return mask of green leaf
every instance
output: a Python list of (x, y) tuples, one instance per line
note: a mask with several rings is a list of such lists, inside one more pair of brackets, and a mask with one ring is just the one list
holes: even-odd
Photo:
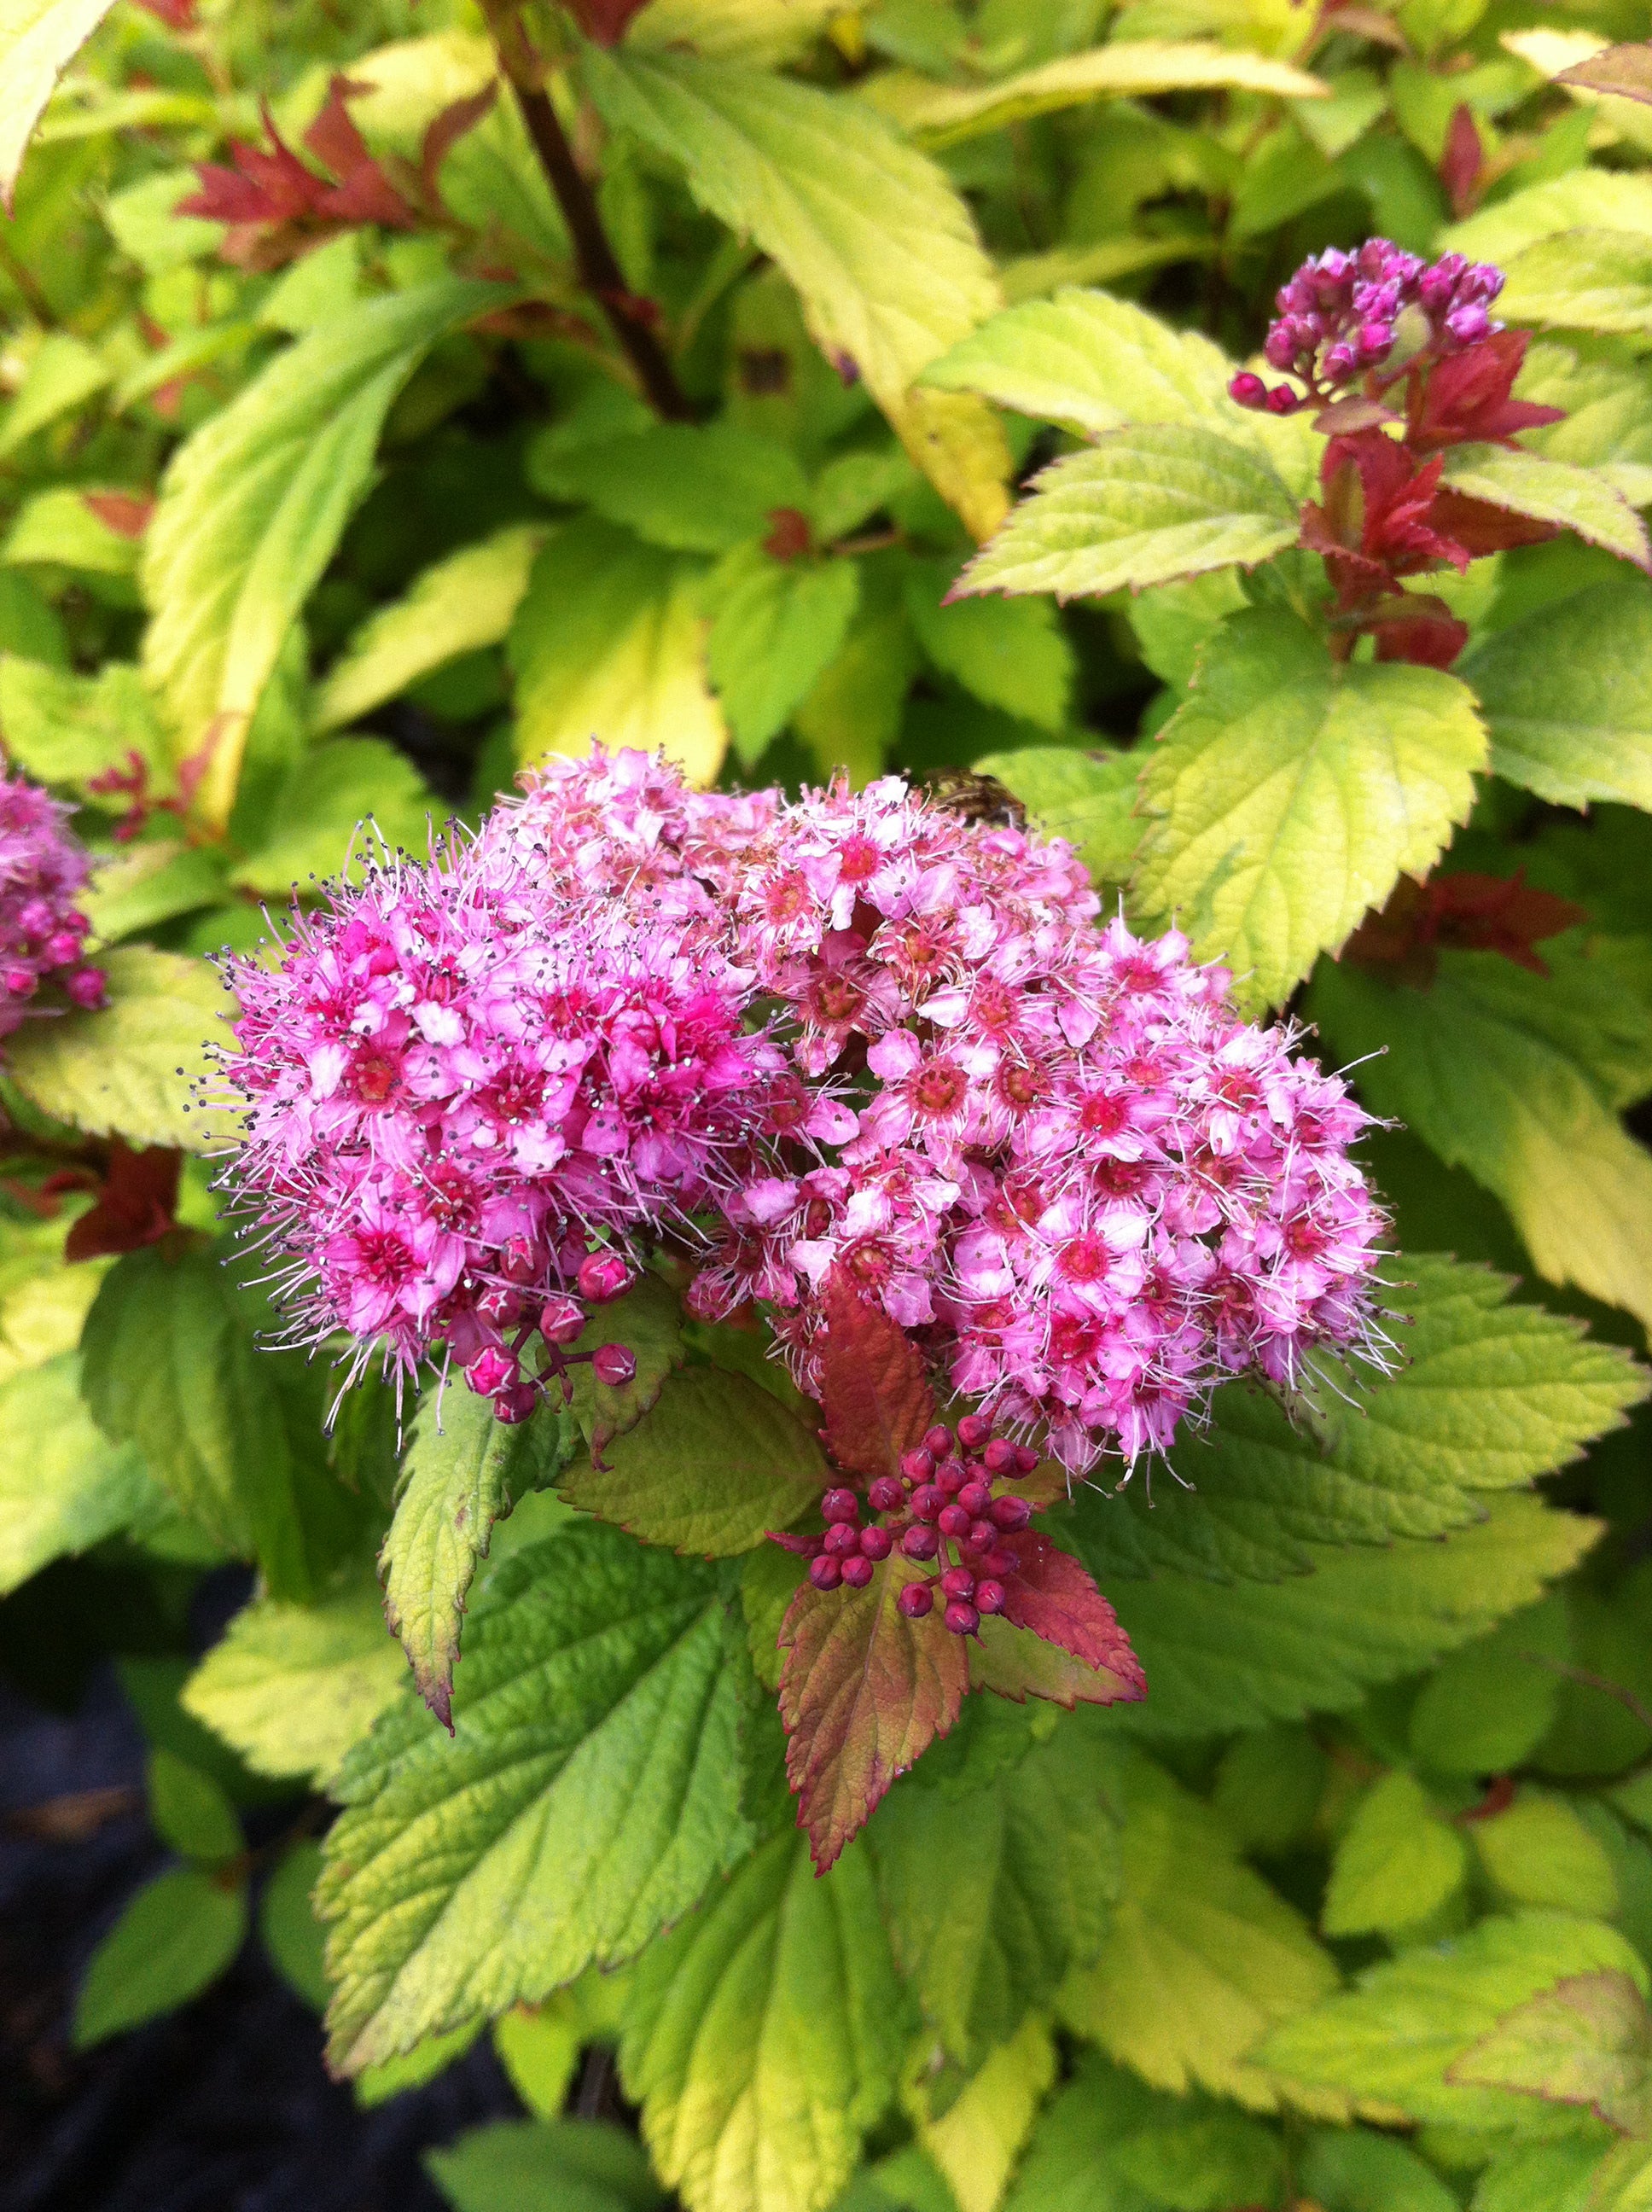
[(28, 140), (64, 69), (107, 14), (112, 0), (15, 0), (0, 24), (0, 203), (10, 215), (15, 186)]
[(557, 1478), (558, 1492), (570, 1504), (629, 1530), (647, 1542), (708, 1558), (731, 1556), (753, 1549), (771, 1529), (784, 1529), (821, 1498), (834, 1478), (813, 1433), (772, 1395), (742, 1376), (695, 1365), (670, 1378), (653, 1408), (636, 1425), (600, 1447), (601, 1467), (590, 1457), (577, 1460)]
[(921, 659), (902, 605), (881, 604), (874, 574), (872, 592), (862, 588), (860, 609), (841, 648), (793, 713), (793, 726), (823, 775), (844, 766), (858, 785), (881, 773), (898, 738), (908, 689)]
[(1598, 470), (1497, 445), (1472, 444), (1450, 449), (1445, 455), (1442, 483), (1450, 489), (1510, 512), (1560, 526), (1644, 569), (1652, 566), (1645, 528), (1628, 501)]
[(118, 950), (100, 961), (107, 978), (108, 1006), (97, 1012), (73, 1011), (27, 1024), (8, 1042), (9, 1075), (31, 1103), (54, 1118), (95, 1134), (116, 1133), (137, 1144), (209, 1150), (216, 1141), (208, 1115), (195, 1106), (191, 1089), (210, 1074), (214, 1026), (234, 1009), (225, 987), (208, 963), (142, 946)]
[(1652, 2020), (1643, 1990), (1628, 1973), (1619, 1968), (1604, 1968), (1568, 1978), (1517, 2007), (1453, 2063), (1449, 2077), (1456, 2082), (1532, 2094), (1550, 2102), (1585, 2107), (1625, 2134), (1643, 2139), (1652, 2135)]
[(1618, 1931), (1600, 1923), (1558, 1913), (1530, 1913), (1514, 1917), (1489, 1917), (1462, 1936), (1367, 1968), (1354, 1987), (1274, 2029), (1255, 2056), (1285, 2083), (1330, 2089), (1395, 2108), (1416, 2119), (1497, 2132), (1558, 2133), (1535, 2100), (1502, 2088), (1473, 2087), (1452, 2078), (1455, 2063), (1514, 2009), (1570, 1978), (1603, 1970), (1620, 1972), (1644, 1995), (1647, 1970)]
[(1545, 951), (1551, 975), (1537, 977), (1493, 953), (1445, 952), (1431, 989), (1392, 988), (1357, 969), (1322, 969), (1309, 1000), (1309, 1018), (1321, 1027), (1333, 1056), (1345, 1062), (1380, 1048), (1388, 1055), (1362, 1070), (1361, 1090), (1371, 1110), (1401, 1120), (1449, 1165), (1461, 1166), (1507, 1206), (1540, 1274), (1625, 1308), (1652, 1328), (1652, 1160), (1620, 1125), (1618, 1111), (1646, 1088), (1647, 991), (1642, 952), (1634, 940), (1600, 938), (1578, 946), (1564, 939)]
[(1100, 1948), (1118, 1881), (1118, 1838), (1105, 1765), (1096, 1754), (1094, 1737), (1065, 1729), (987, 1786), (968, 1793), (924, 1787), (924, 1767), (886, 1798), (869, 1832), (890, 1934), (898, 1962), (949, 2055), (963, 2066), (979, 2064), (987, 2049), (1014, 2035), (1028, 2012), (1046, 2006), (1070, 1966), (1091, 1963)]
[(296, 1995), (319, 2014), (325, 2008), (327, 1996), (323, 1931), (312, 1906), (311, 1895), (322, 1868), (320, 1844), (307, 1838), (288, 1845), (265, 1885), (258, 1905), (259, 1934), (276, 1970)]
[(1374, 1784), (1361, 1799), (1335, 1850), (1321, 1922), (1327, 1934), (1336, 1936), (1400, 1932), (1430, 1918), (1457, 1893), (1465, 1880), (1468, 1861), (1461, 1836), (1436, 1813), (1425, 1792), (1409, 1773), (1396, 1770)]
[(248, 1914), (244, 1884), (225, 1887), (214, 1876), (195, 1868), (179, 1868), (158, 1875), (135, 1894), (92, 1955), (76, 2005), (72, 2030), (73, 2046), (81, 2051), (189, 2002), (230, 1965), (246, 1936)]
[(40, 567), (73, 570), (96, 575), (130, 578), (136, 573), (141, 556), (138, 540), (112, 527), (88, 502), (86, 494), (77, 488), (60, 487), (34, 495), (21, 507), (0, 549), (0, 562), (11, 568)]
[(240, 1823), (226, 1794), (211, 1777), (163, 1746), (150, 1751), (146, 1771), (149, 1814), (158, 1836), (173, 1850), (186, 1858), (210, 1864), (236, 1858), (246, 1847)]
[(978, 698), (1054, 734), (1067, 725), (1077, 658), (1054, 608), (1045, 602), (984, 599), (942, 604), (955, 564), (942, 561), (912, 563), (908, 571), (904, 597), (907, 613), (923, 650), (933, 664)]
[(375, 1586), (344, 1589), (307, 1607), (262, 1597), (242, 1608), (188, 1680), (182, 1699), (185, 1710), (230, 1744), (255, 1773), (276, 1777), (300, 1776), (324, 1783), (398, 1694), (405, 1680), (404, 1656), (386, 1626)]
[(1600, 584), (1536, 611), (1478, 643), (1459, 665), (1459, 672), (1475, 691), (1491, 734), (1493, 772), (1554, 804), (1582, 808), (1600, 799), (1652, 809), (1652, 598), (1640, 583), (1626, 579)]
[(1476, 258), (1491, 260), (1506, 265), (1534, 244), (1564, 238), (1566, 246), (1593, 243), (1596, 227), (1619, 236), (1652, 237), (1652, 178), (1643, 172), (1612, 171), (1585, 166), (1529, 185), (1442, 232), (1440, 245)]
[(113, 767), (125, 768), (131, 751), (170, 776), (169, 749), (150, 696), (136, 668), (122, 661), (107, 663), (93, 679), (9, 653), (0, 657), (0, 726), (4, 728), (7, 753), (33, 775), (50, 784), (74, 786), (83, 792), (88, 781)]
[(368, 2111), (440, 2076), (469, 2051), (479, 2038), (485, 2022), (474, 2017), (447, 2033), (424, 2038), (410, 2051), (367, 2068), (354, 2078), (353, 2087), (356, 2106)]
[(556, 1470), (562, 1436), (557, 1421), (544, 1408), (525, 1424), (507, 1425), (495, 1419), (491, 1400), (452, 1384), (422, 1403), (398, 1483), (395, 1513), (380, 1555), (387, 1619), (406, 1652), (421, 1695), (444, 1726), (451, 1723), (452, 1675), (459, 1654), (460, 1620), (477, 1561), (486, 1554), (492, 1527), (525, 1492), (542, 1486)]
[(714, 781), (726, 749), (727, 731), (706, 674), (700, 571), (693, 562), (647, 545), (598, 518), (585, 518), (557, 532), (539, 553), (510, 630), (507, 651), (517, 679), (518, 757), (528, 763), (547, 753), (584, 753), (598, 730), (610, 748), (665, 749), (696, 786)]
[(130, 1522), (155, 1501), (155, 1491), (140, 1452), (130, 1443), (111, 1443), (93, 1423), (80, 1396), (78, 1358), (70, 1351), (0, 1381), (0, 1594), (10, 1592), (53, 1559), (85, 1551)]
[[(1278, 2141), (1262, 2124), (1199, 2094), (1172, 2099), (1090, 2050), (1080, 2054), (1072, 2077), (1043, 2112), (1005, 2205), (1005, 2212), (1147, 2212), (1147, 2207), (1176, 2206), (1187, 2212), (1215, 2212), (1230, 2205), (1277, 2202), (1282, 2159)], [(1385, 2207), (1383, 2212), (1404, 2212), (1397, 2203)]]
[(1402, 872), (1424, 874), (1473, 802), (1473, 773), (1486, 765), (1486, 738), (1467, 687), (1441, 671), (1395, 664), (1335, 665), (1323, 640), (1285, 611), (1258, 609), (1236, 617), (1214, 633), (1202, 654), (1191, 696), (1163, 731), (1142, 773), (1142, 808), (1157, 817), (1143, 845), (1137, 892), (1151, 912), (1181, 915), (1201, 957), (1219, 957), (1238, 971), (1252, 1001), (1277, 1005), (1309, 971), (1320, 951), (1340, 945), (1370, 907), (1382, 903)]
[(492, 2039), (496, 2054), (519, 2097), (532, 2117), (554, 2120), (562, 2112), (578, 2066), (588, 2023), (572, 1991), (562, 1991), (539, 2007), (516, 2007), (494, 2023)]
[[(1324, 2212), (1458, 2212), (1459, 2198), (1413, 2151), (1397, 2140), (1368, 2130), (1316, 2130), (1306, 2145), (1295, 2171), (1297, 2184)], [(1546, 2212), (1560, 2212), (1559, 2207), (1550, 2205)]]
[(143, 585), (153, 617), (143, 641), (144, 668), (165, 696), (189, 750), (212, 743), (200, 801), (211, 821), (228, 819), (248, 725), (299, 611), (331, 559), (351, 513), (368, 486), (379, 434), (390, 405), (430, 344), (507, 296), (496, 287), (445, 278), (369, 301), (314, 330), (283, 352), (181, 447), (167, 467), (145, 543)]
[(1119, 1726), (1168, 1736), (1206, 1734), (1354, 1705), (1370, 1685), (1419, 1670), (1540, 1596), (1546, 1582), (1567, 1571), (1597, 1539), (1600, 1525), (1519, 1497), (1494, 1501), (1484, 1522), (1426, 1541), (1396, 1540), (1386, 1549), (1309, 1547), (1313, 1571), (1281, 1583), (1215, 1584), (1203, 1576), (1159, 1574), (1150, 1583), (1114, 1584), (1111, 1600), (1151, 1684), (1145, 1702), (1119, 1711)]
[(977, 773), (998, 779), (1023, 805), (1041, 834), (1070, 841), (1097, 885), (1124, 884), (1132, 871), (1144, 826), (1134, 811), (1141, 763), (1133, 752), (1029, 746), (1014, 751), (979, 757), (974, 764)]
[(319, 690), (314, 717), (317, 730), (326, 731), (354, 721), (459, 654), (503, 641), (527, 587), (529, 574), (547, 532), (538, 525), (514, 525), (444, 558), (420, 573), (404, 596), (380, 608), (354, 634)]
[(264, 817), (267, 833), (231, 873), (230, 882), (245, 890), (276, 896), (307, 880), (344, 873), (347, 864), (379, 844), (409, 851), (416, 860), (428, 853), (434, 815), (440, 820), (440, 804), (405, 755), (384, 739), (357, 736), (319, 745), (307, 752), (289, 772)]
[(1566, 1801), (1558, 1795), (1526, 1787), (1503, 1811), (1474, 1820), (1470, 1830), (1484, 1872), (1496, 1891), (1512, 1906), (1549, 1906), (1597, 1918), (1615, 1917), (1620, 1905), (1619, 1887), (1608, 1851)]
[(1336, 1984), (1336, 1970), (1295, 1911), (1238, 1858), (1236, 1843), (1212, 1814), (1141, 1753), (1110, 1747), (1111, 1793), (1122, 1822), (1122, 1889), (1102, 1953), (1096, 1965), (1071, 1975), (1058, 2001), (1063, 2022), (1157, 2087), (1182, 2095), (1196, 2086), (1261, 2110), (1272, 2109), (1275, 2093), (1248, 2054), (1266, 2031), (1321, 2001)]
[(755, 763), (842, 647), (859, 603), (859, 577), (855, 562), (841, 558), (781, 562), (751, 545), (732, 555), (714, 579), (714, 612), (707, 649), (710, 673), (726, 713), (738, 756), (747, 766)]
[(330, 1833), (319, 1910), (334, 1924), (328, 1960), (338, 1987), (331, 2022), (334, 2062), (354, 2071), (475, 2014), (543, 1996), (594, 1961), (613, 1964), (637, 1950), (750, 1849), (753, 1833), (740, 1811), (739, 1702), (745, 1670), (742, 1630), (729, 1621), (713, 1572), (596, 1526), (571, 1528), (507, 1560), (470, 1616), (465, 1667), (454, 1686), (454, 1741), (409, 1696), (351, 1753), (332, 1787), (346, 1809)]
[(931, 2164), (944, 2175), (958, 2212), (997, 2212), (1011, 2172), (1058, 2071), (1058, 2059), (1049, 2024), (1043, 2017), (1029, 2016), (1010, 2041), (999, 2044), (938, 2118), (922, 2112), (923, 2089), (908, 2095), (908, 2108), (916, 2106), (917, 2138)]
[(1094, 446), (1057, 460), (1033, 479), (1031, 489), (984, 550), (969, 564), (955, 588), (959, 593), (1052, 592), (1059, 600), (1149, 586), (1235, 564), (1252, 567), (1295, 542), (1298, 530), (1298, 501), (1272, 466), (1256, 453), (1198, 423), (1129, 425), (1100, 434)]
[(1359, 1367), (1303, 1368), (1294, 1419), (1272, 1398), (1238, 1381), (1215, 1394), (1209, 1427), (1175, 1448), (1175, 1485), (1162, 1485), (1151, 1498), (1134, 1484), (1109, 1498), (1091, 1490), (1077, 1500), (1076, 1525), (1086, 1558), (1103, 1581), (1163, 1566), (1223, 1581), (1236, 1577), (1269, 1581), (1305, 1571), (1315, 1545), (1383, 1544), (1396, 1535), (1417, 1539), (1442, 1534), (1479, 1516), (1485, 1494), (1517, 1486), (1571, 1461), (1591, 1438), (1618, 1427), (1649, 1386), (1627, 1354), (1588, 1338), (1579, 1323), (1510, 1297), (1511, 1279), (1435, 1255), (1408, 1255), (1391, 1264), (1382, 1300), (1402, 1322), (1403, 1363), (1386, 1376)]
[(1409, 1746), (1418, 1764), (1437, 1773), (1493, 1777), (1522, 1765), (1548, 1734), (1558, 1711), (1562, 1679), (1551, 1663), (1568, 1659), (1564, 1607), (1552, 1598), (1501, 1622), (1490, 1636), (1445, 1658), (1425, 1681), (1412, 1710), (1408, 1728)]
[[(22, 385), (0, 425), (0, 459), (8, 457), (42, 428), (71, 410), (112, 380), (112, 371), (100, 353), (69, 331), (56, 331), (44, 337), (30, 360)], [(21, 145), (13, 157), (8, 146), (13, 95), (9, 70), (18, 64), (0, 45), (0, 70), (7, 71), (4, 94), (0, 95), (0, 201), (9, 210), (11, 186)], [(77, 499), (76, 493), (46, 494), (47, 497)], [(8, 21), (0, 34), (4, 39), (13, 28)], [(39, 0), (21, 0), (24, 8), (39, 4)], [(56, 12), (47, 0), (47, 13)]]
[[(1613, 2152), (1602, 2161), (1599, 2136), (1591, 2130), (1580, 2138), (1551, 2143), (1517, 2142), (1498, 2153), (1478, 2180), (1473, 2212), (1612, 2212), (1612, 2197), (1595, 2194), (1597, 2179), (1604, 2183), (1619, 2152)], [(1631, 2207), (1619, 2204), (1619, 2212), (1631, 2212)]]
[(1600, 470), (1634, 507), (1652, 501), (1652, 388), (1637, 368), (1619, 361), (1588, 359), (1566, 344), (1540, 341), (1529, 346), (1516, 385), (1517, 397), (1564, 410), (1564, 420), (1523, 433), (1527, 449), (1549, 457)]
[(685, 56), (592, 51), (582, 59), (586, 82), (604, 118), (682, 165), (695, 199), (773, 259), (799, 294), (811, 331), (827, 356), (852, 361), (910, 453), (980, 538), (1004, 514), (1009, 456), (1000, 430), (976, 398), (911, 389), (921, 371), (999, 305), (997, 284), (965, 203), (937, 166), (902, 143), (871, 108), (802, 82)]
[[(1498, 309), (1511, 319), (1523, 324), (1637, 335), (1652, 328), (1652, 236), (1606, 228), (1583, 228), (1544, 238), (1525, 248), (1509, 263)], [(1579, 172), (1579, 179), (1596, 192), (1608, 181), (1600, 171)], [(1646, 187), (1645, 177), (1613, 180)]]
[(682, 1927), (643, 1955), (626, 1999), (620, 2057), (626, 2094), (642, 2107), (642, 2132), (658, 2172), (694, 2212), (824, 2212), (849, 2179), (865, 2130), (888, 2106), (905, 2045), (906, 2014), (882, 1924), (871, 1869), (862, 1854), (850, 1850), (824, 1878), (817, 1878), (799, 1838), (784, 1834), (766, 1844)]
[(426, 2153), (427, 2169), (455, 2212), (653, 2212), (665, 2194), (651, 2172), (646, 2154), (634, 2136), (604, 2121), (547, 2119), (495, 2121), (462, 2134), (450, 2148)]
[(917, 1571), (898, 1554), (880, 1564), (866, 1589), (820, 1592), (806, 1583), (798, 1589), (780, 1632), (785, 1653), (780, 1687), (780, 1711), (788, 1735), (787, 1769), (817, 1866), (828, 1869), (897, 1778), (956, 1723), (969, 1681), (965, 1640), (947, 1632), (938, 1613), (909, 1621), (897, 1609), (898, 1591)]
[(600, 1458), (610, 1439), (629, 1429), (657, 1402), (666, 1380), (683, 1364), (683, 1316), (678, 1298), (658, 1276), (642, 1273), (621, 1299), (594, 1312), (571, 1351), (577, 1355), (588, 1354), (602, 1343), (618, 1344), (633, 1354), (637, 1371), (628, 1384), (609, 1385), (597, 1380), (588, 1362), (574, 1367), (572, 1411), (588, 1446)]
[(566, 458), (560, 470), (565, 493), (652, 544), (678, 551), (721, 553), (765, 533), (774, 508), (807, 509), (809, 484), (796, 456), (780, 442), (724, 422), (708, 425), (656, 424), (637, 434), (589, 444)]
[(944, 145), (1103, 97), (1139, 99), (1180, 92), (1226, 88), (1294, 98), (1322, 98), (1327, 88), (1318, 80), (1279, 60), (1209, 42), (1133, 39), (1072, 54), (979, 87), (958, 88), (904, 77), (871, 80), (871, 95), (906, 128), (932, 145)]

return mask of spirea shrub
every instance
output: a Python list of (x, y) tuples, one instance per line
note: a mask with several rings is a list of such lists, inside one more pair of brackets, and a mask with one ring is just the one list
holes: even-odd
[[(1646, 50), (1621, 9), (1203, 11), (1063, 0), (296, 2), (51, 3), (0, 28), (0, 1662), (64, 1711), (106, 1655), (133, 1704), (163, 1869), (80, 1933), (70, 2036), (88, 2052), (222, 1981), (213, 2033), (273, 1967), (363, 2105), (416, 2090), (487, 2036), (524, 2111), (431, 2149), (432, 2181), (459, 2211), (681, 2203), (689, 2212), (1630, 2212), (1649, 2189), (1652, 1701), (1644, 1332), (1652, 1322), (1652, 725)], [(326, 2207), (342, 2184), (306, 2143), (295, 2197)], [(288, 2187), (250, 2130), (240, 2195)]]

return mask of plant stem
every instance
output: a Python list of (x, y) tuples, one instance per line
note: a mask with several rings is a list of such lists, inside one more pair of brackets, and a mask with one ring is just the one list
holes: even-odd
[(568, 227), (581, 283), (599, 303), (650, 404), (665, 421), (688, 422), (695, 419), (695, 410), (680, 386), (670, 360), (653, 330), (643, 306), (631, 292), (603, 225), (591, 188), (580, 170), (544, 84), (542, 66), (524, 31), (515, 0), (483, 0), (483, 8), (503, 72), (512, 87), (542, 167)]

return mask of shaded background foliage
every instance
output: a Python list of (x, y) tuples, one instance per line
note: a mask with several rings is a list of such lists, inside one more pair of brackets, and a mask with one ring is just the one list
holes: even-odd
[[(21, 2205), (431, 2202), (608, 2212), (677, 2193), (696, 2212), (1079, 2212), (1312, 2203), (1328, 2212), (1609, 2212), (1646, 2191), (1652, 1899), (1652, 1493), (1639, 1370), (1652, 1304), (1649, 710), (1652, 121), (1635, 52), (1589, 76), (1597, 50), (1652, 33), (1636, 0), (1292, 7), (1284, 0), (677, 1), (514, 12), (452, 0), (29, 2), (0, 48), (0, 165), (21, 167), (0, 234), (0, 732), (9, 759), (80, 806), (113, 1005), (14, 1041), (0, 1225), (0, 1652), (11, 1686), (3, 2031), (13, 2051), (8, 2200)], [(205, 955), (262, 940), (262, 903), (345, 866), (361, 819), (419, 850), (432, 812), (477, 818), (528, 762), (592, 733), (671, 750), (699, 781), (989, 772), (959, 797), (1072, 836), (1107, 893), (1246, 970), (1254, 1004), (1309, 1017), (1387, 1127), (1364, 1150), (1394, 1212), (1411, 1369), (1299, 1427), (1237, 1391), (1152, 1489), (1078, 1498), (1059, 1525), (1115, 1601), (1151, 1681), (1133, 1717), (976, 1699), (820, 1885), (789, 1840), (776, 1741), (749, 1713), (737, 1798), (686, 1842), (708, 1899), (617, 1973), (556, 1972), (477, 2006), (434, 1969), (417, 1999), (352, 1986), (340, 2014), (371, 2064), (346, 2088), (320, 2073), (321, 1933), (308, 1901), (341, 1759), (359, 1833), (396, 1742), (434, 1774), (445, 1747), (414, 1702), (373, 1571), (398, 1496), (484, 1507), (439, 1574), (402, 1514), (386, 1561), (408, 1648), (452, 1656), (461, 1615), (509, 1654), (511, 1603), (565, 1560), (638, 1548), (567, 1534), (598, 1418), (643, 1459), (660, 1395), (706, 1370), (764, 1371), (751, 1341), (631, 1310), (645, 1385), (483, 1477), (419, 1413), (404, 1468), (386, 1394), (360, 1391), (327, 1436), (325, 1373), (253, 1346), (268, 1310), (216, 1264), (216, 1217), (185, 1085), (222, 1000)], [(1321, 450), (1300, 419), (1253, 431), (1220, 395), (1304, 254), (1372, 234), (1505, 264), (1510, 323), (1537, 331), (1516, 393), (1565, 411), (1520, 445), (1566, 477), (1568, 530), (1424, 580), (1468, 639), (1449, 676), (1324, 655), (1322, 568), (1292, 543)], [(1039, 465), (1155, 446), (1250, 438), (1245, 570), (1072, 546), (1022, 594), (1049, 508), (1035, 492), (986, 558), (1011, 596), (946, 598)], [(726, 1653), (727, 1698), (764, 1679), (793, 1564), (768, 1550), (708, 1576), (650, 1555)], [(1266, 793), (1282, 754), (1324, 769), (1320, 799), (1274, 835)], [(446, 1840), (467, 1870), (493, 1847), (463, 1801)], [(1360, 743), (1393, 751), (1393, 788), (1368, 782)], [(375, 1942), (404, 1896), (355, 1900)]]

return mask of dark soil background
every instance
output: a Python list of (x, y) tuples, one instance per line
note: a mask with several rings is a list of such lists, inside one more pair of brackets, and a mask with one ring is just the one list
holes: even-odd
[[(178, 1654), (203, 1649), (244, 1595), (243, 1577), (216, 1575), (172, 1607), (122, 1577), (85, 1565), (46, 1570), (0, 1611), (0, 2212), (442, 2212), (443, 2201), (422, 2169), (421, 2153), (487, 2119), (522, 2112), (484, 2036), (435, 2081), (366, 2112), (323, 2070), (317, 2018), (276, 1974), (254, 1933), (225, 1978), (185, 2009), (80, 2054), (70, 2048), (69, 2022), (84, 1961), (135, 1888), (167, 1862), (143, 1812), (144, 1733), (119, 1681), (109, 1649)], [(291, 1799), (276, 1807), (242, 1808), (253, 1844), (292, 1826)], [(87, 1624), (100, 1630), (85, 1659)]]

